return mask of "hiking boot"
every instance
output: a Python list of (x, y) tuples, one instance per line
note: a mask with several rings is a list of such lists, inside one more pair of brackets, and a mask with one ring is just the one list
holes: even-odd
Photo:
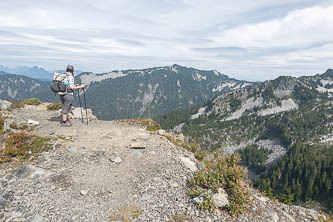
[(72, 123), (68, 120), (65, 122), (61, 122), (61, 126), (64, 127), (71, 127), (72, 125)]

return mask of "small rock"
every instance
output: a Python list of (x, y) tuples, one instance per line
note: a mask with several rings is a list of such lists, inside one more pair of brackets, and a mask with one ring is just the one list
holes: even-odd
[(169, 183), (172, 188), (177, 188), (179, 186), (178, 183), (172, 181)]
[(194, 172), (198, 171), (198, 168), (197, 168), (195, 163), (189, 159), (185, 157), (182, 157), (180, 158), (184, 165), (192, 171)]
[(82, 190), (80, 191), (81, 195), (86, 196), (88, 193), (88, 191), (84, 190)]
[(52, 191), (56, 189), (56, 187), (52, 185), (50, 188)]
[(279, 220), (279, 218), (276, 212), (273, 212), (269, 214), (267, 220), (267, 222), (278, 222)]
[(157, 131), (157, 135), (158, 134), (162, 136), (166, 135), (166, 131), (161, 129)]
[(54, 135), (56, 133), (53, 131), (49, 131), (49, 135)]
[(207, 216), (204, 220), (204, 222), (212, 222), (212, 219), (211, 218)]
[(255, 197), (255, 198), (262, 202), (266, 202), (269, 200), (267, 198), (261, 195), (257, 194), (253, 196)]
[(287, 219), (287, 221), (294, 222), (296, 222), (296, 220), (290, 215), (283, 211), (282, 210), (283, 217), (284, 215)]
[(28, 119), (28, 124), (37, 126), (40, 125), (39, 121), (35, 121), (35, 120)]
[(34, 215), (34, 216), (28, 218), (27, 221), (30, 222), (41, 222), (50, 221), (48, 219), (38, 215)]
[(201, 196), (199, 196), (193, 199), (193, 201), (198, 205), (202, 204), (203, 202), (203, 197)]
[(316, 220), (314, 221), (319, 221), (319, 213), (314, 210), (310, 210), (312, 209), (308, 210), (308, 214), (309, 214), (311, 218), (312, 216), (312, 219)]
[(122, 159), (118, 156), (114, 158), (111, 158), (110, 160), (111, 162), (120, 163), (122, 162)]
[(5, 199), (1, 197), (0, 198), (0, 209), (4, 209), (6, 206), (8, 201)]
[(145, 145), (142, 143), (138, 142), (136, 143), (132, 143), (130, 146), (131, 149), (145, 149)]
[(212, 196), (213, 201), (216, 207), (221, 208), (222, 208), (228, 205), (229, 204), (228, 195), (223, 188), (219, 188), (217, 193)]

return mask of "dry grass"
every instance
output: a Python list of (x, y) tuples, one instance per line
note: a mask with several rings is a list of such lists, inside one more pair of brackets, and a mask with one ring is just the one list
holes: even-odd
[(137, 207), (131, 205), (131, 206), (124, 207), (122, 208), (118, 211), (112, 213), (110, 217), (109, 217), (111, 221), (115, 221), (120, 220), (124, 222), (130, 222), (135, 218), (139, 216), (143, 213), (142, 210)]
[(161, 129), (160, 124), (155, 121), (151, 119), (138, 118), (136, 119), (132, 119), (122, 120), (123, 122), (127, 122), (134, 125), (139, 125), (145, 127), (148, 131), (152, 131), (153, 132), (158, 130)]
[(47, 106), (47, 110), (53, 111), (61, 109), (62, 107), (61, 103), (57, 102), (58, 103), (52, 103), (48, 105)]

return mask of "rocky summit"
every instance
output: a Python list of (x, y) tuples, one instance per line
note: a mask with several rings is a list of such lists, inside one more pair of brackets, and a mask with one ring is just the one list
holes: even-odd
[[(164, 131), (149, 131), (144, 127), (134, 121), (102, 121), (91, 118), (89, 124), (73, 117), (73, 127), (60, 127), (59, 120), (59, 111), (47, 111), (44, 104), (37, 106), (26, 106), (21, 109), (8, 110), (1, 109), (3, 122), (11, 122), (10, 127), (2, 133), (0, 155), (5, 148), (5, 144), (9, 134), (28, 128), (29, 134), (49, 139), (50, 149), (37, 153), (33, 153), (27, 158), (19, 160), (14, 159), (9, 163), (0, 163), (0, 221), (137, 221), (270, 221), (274, 222), (283, 221), (318, 221), (321, 215), (315, 211), (294, 206), (289, 206), (263, 196), (255, 190), (251, 188), (251, 201), (243, 214), (238, 217), (231, 217), (226, 210), (221, 209), (214, 212), (203, 212), (198, 209), (195, 200), (191, 199), (187, 190), (188, 181), (200, 167), (193, 154), (182, 148), (175, 145), (168, 140), (171, 136), (177, 136)], [(228, 204), (227, 195), (222, 191), (214, 195), (216, 202)], [(29, 120), (33, 120), (37, 124), (27, 125)]]

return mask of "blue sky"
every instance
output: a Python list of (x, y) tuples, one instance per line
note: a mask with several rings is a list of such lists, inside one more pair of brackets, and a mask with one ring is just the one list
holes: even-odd
[(176, 64), (207, 70), (217, 70), (232, 77), (248, 80), (261, 80), (272, 79), (280, 75), (292, 75), (296, 76), (322, 73), (329, 68), (333, 68), (333, 0), (262, 0), (258, 1), (248, 0), (122, 0), (42, 0), (12, 0), (0, 2), (0, 65), (37, 65), (50, 70), (62, 69), (69, 63), (74, 64), (77, 69), (99, 73), (114, 70), (143, 68)]

